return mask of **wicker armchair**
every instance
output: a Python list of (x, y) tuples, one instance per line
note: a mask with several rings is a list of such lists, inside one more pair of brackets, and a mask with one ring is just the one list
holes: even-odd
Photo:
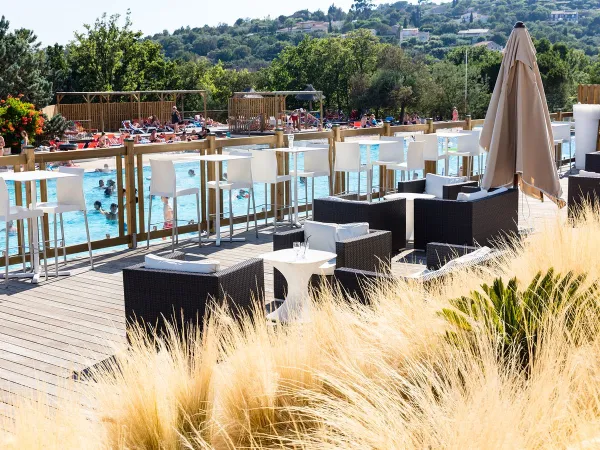
[[(573, 175), (568, 178), (568, 196), (567, 200), (568, 206), (568, 217), (573, 218), (584, 205), (588, 204), (594, 207), (599, 207), (600, 185), (600, 178), (585, 177), (580, 175)], [(587, 169), (587, 157), (586, 159), (586, 171)], [(590, 155), (589, 153), (586, 157)]]
[[(424, 193), (426, 188), (426, 178), (398, 182), (397, 191), (399, 193)], [(476, 186), (478, 185), (477, 181), (465, 181), (467, 182), (456, 183), (443, 186), (443, 199), (456, 200), (458, 193), (462, 192), (462, 188), (468, 186)]]
[(424, 288), (428, 288), (430, 284), (439, 282), (444, 277), (465, 267), (484, 264), (489, 264), (496, 260), (504, 252), (498, 251), (481, 257), (462, 266), (447, 268), (441, 267), (454, 258), (476, 251), (478, 247), (468, 246), (458, 246), (439, 243), (429, 243), (427, 247), (427, 266), (428, 272), (417, 277), (396, 277), (390, 274), (346, 268), (340, 268), (335, 270), (334, 278), (337, 286), (342, 292), (346, 298), (365, 304), (369, 304), (369, 290), (371, 285), (376, 282), (392, 282), (400, 278), (422, 283)]
[(415, 199), (414, 208), (414, 246), (418, 249), (425, 249), (430, 242), (438, 242), (451, 244), (472, 246), (477, 245), (493, 246), (497, 245), (497, 239), (518, 234), (518, 189), (509, 189), (505, 192), (475, 200), (463, 201), (436, 199)]
[(585, 157), (585, 170), (588, 171), (600, 173), (600, 152), (590, 152), (592, 153), (587, 153)]
[[(146, 269), (143, 263), (123, 269), (123, 281), (126, 319), (148, 326), (155, 326), (159, 332), (164, 330), (165, 320), (170, 321), (174, 319), (178, 326), (185, 322), (197, 322), (201, 327), (207, 304), (213, 299), (220, 302), (226, 302), (234, 315), (243, 312), (249, 312), (255, 307), (254, 302), (262, 302), (264, 294), (264, 267), (262, 259), (250, 259), (212, 274), (187, 273), (164, 270)], [(170, 258), (183, 259), (183, 254), (176, 252)]]
[(396, 251), (406, 247), (406, 199), (400, 199), (372, 202), (360, 201), (343, 197), (327, 197), (314, 200), (314, 209), (313, 216), (315, 221), (342, 224), (358, 222), (368, 222), (371, 229), (386, 230), (392, 232), (392, 250)]
[[(341, 241), (336, 243), (336, 268), (347, 267), (362, 270), (388, 271), (391, 262), (392, 240), (391, 231), (371, 230), (368, 235)], [(273, 251), (294, 247), (292, 242), (304, 241), (304, 229), (296, 229), (273, 234)], [(287, 283), (284, 276), (275, 268), (274, 273), (274, 298), (279, 299), (284, 299), (287, 291)], [(323, 280), (321, 275), (313, 275), (311, 279), (311, 285), (318, 288)], [(332, 276), (326, 276), (327, 283), (332, 281)]]

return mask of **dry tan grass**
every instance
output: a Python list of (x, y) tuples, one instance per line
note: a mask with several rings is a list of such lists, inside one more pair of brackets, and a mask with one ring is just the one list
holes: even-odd
[(47, 410), (40, 401), (20, 404), (15, 422), (5, 424), (10, 430), (0, 448), (19, 449), (55, 448), (126, 449), (234, 448), (381, 449), (404, 448), (600, 448), (600, 332), (582, 315), (572, 333), (567, 333), (561, 311), (545, 317), (538, 344), (539, 349), (529, 376), (523, 374), (517, 361), (499, 363), (497, 337), (480, 331), (460, 345), (445, 338), (448, 325), (438, 314), (451, 298), (465, 294), (497, 276), (514, 277), (526, 285), (537, 272), (553, 267), (559, 272), (587, 273), (589, 282), (600, 279), (600, 213), (588, 210), (579, 217), (575, 228), (554, 221), (517, 247), (496, 266), (462, 271), (425, 293), (420, 285), (401, 281), (372, 287), (370, 307), (346, 302), (335, 292), (325, 289), (318, 294), (309, 323), (282, 327), (267, 327), (260, 312), (239, 322), (231, 320), (227, 311), (217, 310), (205, 324), (203, 335), (196, 329), (185, 330), (183, 340), (174, 329), (166, 339), (150, 340), (141, 333), (133, 334), (131, 348), (118, 356), (118, 367), (103, 371), (84, 390), (85, 398), (96, 406), (90, 413), (76, 400), (58, 405), (58, 410)]

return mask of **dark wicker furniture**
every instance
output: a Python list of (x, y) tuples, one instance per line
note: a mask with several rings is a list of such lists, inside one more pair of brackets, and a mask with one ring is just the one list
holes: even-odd
[[(356, 300), (364, 304), (369, 304), (369, 288), (375, 282), (391, 282), (399, 278), (390, 274), (346, 268), (340, 268), (335, 270), (334, 278), (337, 286), (348, 299)], [(475, 251), (478, 247), (468, 246), (458, 246), (439, 243), (430, 243), (427, 247), (427, 268), (430, 272), (415, 278), (404, 277), (404, 279), (422, 283), (425, 288), (446, 276), (459, 269), (457, 266), (445, 269), (440, 268), (452, 259)], [(501, 251), (497, 251), (460, 266), (460, 268), (482, 264), (488, 264), (504, 253)]]
[(599, 207), (600, 185), (600, 178), (585, 177), (580, 175), (571, 175), (568, 179), (568, 196), (567, 200), (568, 206), (568, 217), (573, 218), (582, 207), (586, 204), (596, 207)]
[[(398, 182), (397, 191), (399, 193), (424, 193), (426, 188), (426, 178)], [(443, 199), (456, 200), (458, 193), (462, 192), (462, 187), (473, 186), (478, 186), (477, 181), (465, 181), (467, 182), (456, 183), (443, 186)]]
[(518, 189), (509, 189), (505, 192), (476, 200), (464, 201), (437, 199), (414, 199), (414, 248), (419, 249), (425, 249), (430, 242), (438, 242), (451, 244), (464, 245), (496, 246), (499, 238), (517, 235), (518, 231)]
[(590, 152), (592, 153), (587, 153), (585, 157), (585, 170), (588, 171), (600, 173), (600, 152)]
[(392, 232), (392, 250), (396, 251), (406, 247), (406, 199), (400, 199), (369, 202), (357, 200), (345, 197), (327, 197), (314, 200), (314, 209), (313, 216), (315, 221), (341, 224), (361, 222), (368, 222), (371, 229), (386, 230)]
[[(362, 270), (386, 271), (390, 267), (392, 247), (392, 233), (384, 230), (370, 230), (368, 235), (341, 241), (336, 243), (336, 268), (347, 267)], [(304, 229), (296, 229), (273, 234), (273, 251), (294, 247), (292, 242), (304, 241)], [(280, 300), (285, 298), (287, 287), (287, 283), (284, 276), (275, 268), (274, 273), (274, 298)], [(324, 278), (319, 275), (313, 275), (311, 279), (311, 285), (319, 288)], [(327, 276), (326, 280), (331, 283), (332, 277)]]
[[(182, 321), (198, 323), (201, 327), (207, 306), (213, 299), (219, 302), (226, 302), (233, 315), (253, 310), (255, 300), (262, 303), (264, 292), (264, 267), (262, 259), (250, 259), (228, 268), (209, 274), (188, 273), (164, 270), (146, 269), (143, 263), (123, 269), (123, 282), (126, 319), (148, 326), (156, 326), (159, 331), (164, 330), (164, 319), (170, 321), (174, 318), (177, 324), (181, 325)], [(183, 255), (177, 252), (171, 257), (182, 259)]]

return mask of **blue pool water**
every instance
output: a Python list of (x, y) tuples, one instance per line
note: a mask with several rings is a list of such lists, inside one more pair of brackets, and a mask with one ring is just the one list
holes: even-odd
[[(116, 173), (114, 170), (109, 173), (86, 172), (84, 178), (84, 188), (86, 199), (91, 238), (95, 240), (118, 236), (118, 223), (107, 219), (94, 209), (94, 201), (99, 200), (107, 211), (112, 203), (118, 203), (117, 190), (110, 196), (105, 196), (104, 190), (98, 188), (98, 182), (102, 179), (105, 183), (110, 179), (116, 180)], [(87, 242), (82, 212), (64, 213), (66, 241), (68, 245)], [(191, 160), (187, 162), (179, 162), (175, 164), (179, 188), (199, 187), (200, 162)], [(189, 196), (178, 199), (178, 224), (183, 225), (197, 219), (195, 196)], [(268, 189), (266, 203), (264, 185), (256, 184), (255, 190), (257, 213), (260, 222), (265, 203), (270, 204), (270, 189)], [(160, 230), (163, 226), (163, 207), (160, 198), (154, 198), (152, 209), (152, 224)], [(149, 203), (147, 193), (150, 183), (151, 171), (148, 165), (144, 170), (144, 192), (137, 195), (144, 195), (145, 214), (146, 222), (143, 228), (147, 227)], [(329, 195), (327, 177), (320, 177), (315, 180), (315, 198)], [(233, 211), (235, 216), (246, 215), (247, 199), (243, 198), (238, 199), (234, 194), (233, 201)], [(56, 181), (48, 181), (48, 200), (53, 201), (56, 197)], [(350, 174), (349, 190), (355, 192), (357, 185), (357, 174)], [(449, 164), (449, 175), (456, 174), (456, 157), (451, 156)], [(304, 183), (299, 183), (299, 200), (302, 205), (305, 200)], [(11, 254), (16, 252), (17, 240), (16, 235), (10, 235)], [(366, 193), (367, 181), (364, 172), (361, 177), (361, 192)], [(371, 146), (371, 159), (376, 161), (378, 154), (378, 146)], [(228, 199), (225, 193), (224, 202), (224, 214), (227, 218), (229, 214)], [(11, 204), (14, 204), (14, 184), (9, 182)], [(374, 184), (378, 183), (379, 167), (374, 167)], [(569, 157), (569, 146), (563, 145), (563, 157)], [(303, 169), (303, 156), (298, 154), (298, 168)], [(442, 173), (445, 167), (442, 160), (438, 167), (438, 173)], [(3, 235), (5, 224), (0, 224), (0, 239)], [(188, 176), (188, 169), (195, 170), (195, 176)], [(365, 160), (367, 148), (363, 146), (361, 150)], [(572, 154), (575, 153), (574, 139), (572, 139)], [(309, 180), (308, 195), (311, 195), (310, 184), (313, 180)], [(289, 168), (293, 168), (293, 160), (291, 156)], [(53, 230), (52, 218), (50, 218), (50, 230)], [(227, 165), (223, 164), (223, 171), (227, 172)], [(476, 172), (478, 165), (476, 161), (473, 166)], [(201, 198), (201, 208), (204, 208), (204, 200)], [(323, 144), (323, 142), (311, 142), (311, 144)], [(248, 151), (248, 146), (240, 149)], [(23, 200), (25, 195), (23, 187)]]

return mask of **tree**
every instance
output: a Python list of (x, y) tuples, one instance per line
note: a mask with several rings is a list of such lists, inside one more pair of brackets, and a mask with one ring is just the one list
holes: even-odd
[(373, 7), (372, 0), (355, 0), (351, 8), (351, 11), (354, 11), (358, 17), (364, 18), (368, 17), (369, 14)]
[(470, 15), (469, 19), (469, 23), (473, 23), (474, 19), (473, 12), (471, 12)]
[(24, 29), (19, 29), (9, 33), (9, 23), (3, 15), (0, 21), (0, 98), (5, 98), (9, 95), (17, 96), (22, 93), (24, 99), (41, 107), (46, 105), (52, 97), (51, 84), (44, 76), (44, 61), (43, 54), (40, 50), (40, 45), (32, 31)]
[(403, 26), (403, 28), (407, 28), (408, 26), (408, 18), (406, 17), (404, 17)]
[(52, 92), (66, 91), (70, 90), (69, 83), (70, 85), (71, 70), (67, 58), (65, 49), (62, 45), (56, 44), (53, 46), (48, 46), (45, 51), (44, 71), (46, 79), (52, 84)]

